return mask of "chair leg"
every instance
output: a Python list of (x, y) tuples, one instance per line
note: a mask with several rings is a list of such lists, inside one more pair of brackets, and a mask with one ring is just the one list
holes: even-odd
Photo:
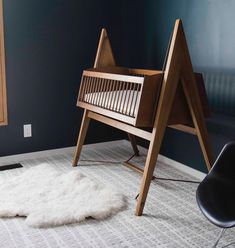
[(136, 139), (135, 136), (129, 133), (127, 133), (128, 135), (128, 137), (131, 143), (132, 148), (134, 152), (135, 156), (139, 156), (139, 151), (137, 145)]
[(219, 237), (218, 238), (213, 246), (213, 248), (215, 248), (219, 242), (223, 235), (226, 229), (224, 228), (223, 228), (220, 233)]
[(76, 167), (80, 156), (81, 151), (85, 138), (87, 131), (89, 125), (90, 119), (88, 116), (88, 110), (85, 109), (84, 112), (82, 121), (78, 138), (76, 149), (72, 165), (75, 167), (75, 165)]

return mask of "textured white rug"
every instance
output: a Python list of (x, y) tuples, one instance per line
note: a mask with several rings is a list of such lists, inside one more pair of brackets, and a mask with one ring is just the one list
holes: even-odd
[[(220, 229), (209, 222), (201, 213), (197, 205), (195, 194), (198, 184), (173, 181), (157, 180), (152, 181), (145, 207), (143, 216), (137, 218), (134, 214), (136, 203), (135, 197), (139, 191), (142, 175), (122, 165), (122, 161), (126, 161), (133, 153), (130, 143), (124, 140), (99, 144), (84, 145), (78, 167), (72, 168), (71, 164), (74, 156), (74, 148), (68, 148), (56, 151), (50, 151), (23, 158), (15, 157), (2, 161), (2, 164), (7, 164), (20, 162), (24, 167), (19, 169), (0, 171), (0, 183), (7, 178), (12, 178), (21, 174), (23, 170), (34, 169), (41, 163), (47, 163), (61, 173), (65, 174), (75, 170), (80, 172), (106, 185), (111, 185), (122, 192), (128, 198), (128, 208), (108, 218), (101, 220), (90, 218), (80, 223), (59, 226), (55, 228), (30, 228), (25, 222), (25, 218), (0, 218), (0, 248), (115, 248), (202, 248), (211, 247), (218, 236)], [(155, 176), (164, 178), (185, 179), (196, 181), (200, 179), (181, 171), (179, 164), (173, 166), (172, 162), (165, 159), (160, 158), (156, 167)], [(226, 231), (218, 247), (225, 246), (234, 241), (235, 233), (235, 228)], [(140, 156), (130, 161), (143, 167), (146, 156), (146, 149), (140, 147)], [(234, 244), (229, 246), (235, 248)]]
[(77, 168), (65, 173), (57, 170), (48, 164), (44, 163), (24, 171), (19, 175), (0, 181), (0, 217), (27, 216), (26, 222), (29, 226), (38, 227), (49, 227), (78, 222), (83, 220), (87, 217), (92, 217), (96, 219), (101, 219), (109, 216), (124, 208), (126, 205), (125, 197), (115, 189), (106, 187), (98, 182), (92, 180), (79, 172)]

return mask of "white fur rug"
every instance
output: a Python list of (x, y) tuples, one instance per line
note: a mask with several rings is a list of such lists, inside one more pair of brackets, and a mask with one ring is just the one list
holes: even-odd
[(26, 222), (29, 226), (38, 227), (49, 227), (78, 222), (83, 220), (87, 217), (92, 217), (98, 219), (106, 218), (124, 208), (126, 205), (125, 196), (113, 188), (108, 188), (94, 181), (80, 173), (78, 168), (75, 169), (68, 173), (64, 173), (57, 170), (48, 164), (42, 164), (22, 172), (20, 175), (0, 181), (0, 217), (27, 216)]

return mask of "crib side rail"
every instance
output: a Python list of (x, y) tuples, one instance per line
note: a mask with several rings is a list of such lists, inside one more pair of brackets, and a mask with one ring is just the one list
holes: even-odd
[(134, 76), (115, 74), (100, 72), (88, 71), (84, 71), (82, 77), (78, 99), (78, 106), (80, 106), (84, 103), (104, 109), (117, 113), (130, 117), (135, 118), (137, 114), (138, 110), (139, 99), (140, 97), (144, 80), (144, 77)]

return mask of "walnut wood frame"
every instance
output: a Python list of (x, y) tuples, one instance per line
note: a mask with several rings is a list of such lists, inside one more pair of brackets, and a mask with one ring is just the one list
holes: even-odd
[[(133, 126), (124, 122), (117, 120), (111, 116), (105, 116), (90, 109), (85, 108), (73, 162), (73, 166), (77, 165), (78, 161), (89, 123), (90, 119), (93, 119), (127, 132), (131, 135), (137, 136), (150, 141), (148, 152), (144, 168), (141, 186), (136, 209), (136, 215), (142, 215), (147, 196), (160, 149), (165, 132), (167, 126), (196, 135), (198, 139), (208, 170), (210, 170), (213, 162), (211, 148), (205, 123), (204, 118), (206, 112), (202, 101), (200, 89), (198, 87), (197, 82), (200, 82), (201, 78), (194, 74), (184, 32), (181, 20), (176, 20), (168, 53), (165, 70), (163, 72), (163, 78), (153, 126), (152, 127), (152, 132), (146, 131), (138, 127)], [(94, 67), (101, 64), (106, 65), (105, 60), (107, 60), (110, 66), (115, 64), (109, 41), (105, 30), (103, 30), (101, 36)], [(132, 140), (133, 146), (136, 146), (136, 142)], [(185, 101), (180, 101), (183, 96)], [(181, 114), (180, 110), (185, 110)]]

